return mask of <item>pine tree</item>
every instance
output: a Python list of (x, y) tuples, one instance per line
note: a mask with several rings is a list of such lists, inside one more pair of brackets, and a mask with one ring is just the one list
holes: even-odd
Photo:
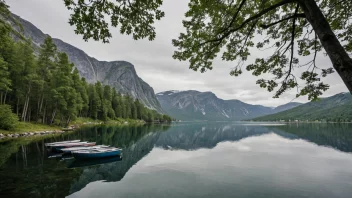
[(41, 45), (40, 52), (38, 59), (38, 74), (41, 78), (41, 83), (40, 81), (41, 86), (39, 90), (38, 96), (39, 96), (37, 103), (37, 117), (42, 117), (42, 122), (45, 123), (46, 121), (47, 111), (46, 113), (47, 107), (47, 100), (50, 99), (50, 89), (51, 91), (49, 84), (52, 77), (51, 71), (55, 70), (55, 64), (53, 60), (57, 59), (56, 58), (56, 47), (54, 43), (53, 44), (52, 39), (49, 35), (44, 41), (45, 42)]

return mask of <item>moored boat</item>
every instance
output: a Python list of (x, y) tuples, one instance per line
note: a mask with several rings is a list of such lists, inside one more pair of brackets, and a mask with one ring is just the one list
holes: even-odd
[(52, 150), (56, 150), (59, 151), (64, 148), (79, 147), (86, 147), (95, 146), (96, 144), (96, 142), (79, 142), (75, 143), (68, 143), (60, 144), (56, 144), (49, 146)]
[(65, 141), (57, 142), (45, 143), (45, 146), (48, 146), (56, 144), (72, 143), (76, 143), (81, 141), (79, 140), (71, 140), (69, 141)]
[(121, 155), (121, 153), (122, 149), (109, 147), (110, 148), (103, 148), (87, 150), (71, 151), (72, 155), (77, 159), (96, 159), (101, 158), (112, 157)]
[(89, 150), (103, 148), (107, 148), (110, 146), (102, 145), (99, 145), (95, 146), (80, 146), (78, 147), (64, 148), (60, 150), (63, 151), (65, 153), (71, 153), (73, 151), (85, 150)]

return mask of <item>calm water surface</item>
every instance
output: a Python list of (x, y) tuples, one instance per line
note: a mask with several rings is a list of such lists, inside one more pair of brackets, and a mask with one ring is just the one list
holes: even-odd
[[(320, 198), (343, 197), (352, 198), (352, 124), (304, 124), (276, 125), (245, 123), (180, 123), (169, 126), (156, 125), (152, 126), (114, 127), (103, 126), (87, 128), (68, 134), (44, 139), (38, 138), (34, 140), (20, 139), (0, 142), (0, 197), (67, 197), (71, 198), (108, 197), (148, 197), (152, 198), (165, 197), (266, 197), (315, 197)], [(123, 148), (123, 157), (93, 161), (75, 161), (74, 159), (48, 158), (49, 154), (43, 143), (70, 139), (80, 139)]]

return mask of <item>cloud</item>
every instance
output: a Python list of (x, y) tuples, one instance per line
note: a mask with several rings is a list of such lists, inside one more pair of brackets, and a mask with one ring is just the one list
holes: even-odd
[[(245, 72), (239, 77), (232, 77), (229, 75), (230, 69), (234, 67), (235, 63), (221, 61), (220, 58), (214, 61), (214, 69), (205, 73), (195, 72), (189, 69), (188, 62), (181, 62), (173, 59), (172, 54), (175, 49), (172, 45), (171, 40), (177, 38), (180, 32), (183, 32), (182, 21), (184, 14), (187, 10), (188, 1), (184, 1), (164, 0), (163, 9), (166, 14), (165, 18), (155, 24), (157, 36), (154, 41), (142, 40), (135, 41), (129, 36), (119, 34), (119, 30), (115, 28), (111, 30), (113, 37), (110, 44), (105, 44), (91, 40), (85, 42), (80, 35), (75, 35), (74, 30), (68, 23), (70, 12), (66, 10), (63, 1), (31, 0), (18, 0), (6, 2), (10, 5), (11, 11), (34, 24), (45, 33), (49, 34), (53, 37), (58, 38), (83, 50), (89, 55), (99, 60), (111, 61), (116, 60), (125, 60), (130, 62), (135, 65), (138, 75), (149, 84), (158, 92), (174, 89), (177, 90), (185, 90), (190, 89), (202, 91), (210, 91), (216, 94), (219, 98), (228, 99), (237, 99), (248, 103), (275, 106), (289, 102), (295, 98), (296, 91), (292, 90), (278, 99), (272, 99), (274, 93), (270, 93), (256, 85), (255, 82), (258, 78), (253, 76), (250, 72)], [(337, 93), (348, 91), (339, 76), (335, 73), (324, 80), (331, 85), (330, 90), (323, 95), (330, 96)], [(319, 54), (317, 64), (324, 68), (331, 67), (331, 63), (328, 58)], [(257, 57), (267, 56), (268, 52), (257, 50), (253, 50), (249, 62), (254, 60)], [(307, 99), (302, 97), (295, 101), (307, 102)], [(302, 72), (304, 68), (295, 70), (295, 74)], [(306, 60), (302, 59), (302, 63)]]

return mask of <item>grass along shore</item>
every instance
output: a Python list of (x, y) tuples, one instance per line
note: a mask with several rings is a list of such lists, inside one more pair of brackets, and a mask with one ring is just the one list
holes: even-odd
[(33, 132), (50, 131), (61, 131), (62, 127), (56, 126), (51, 126), (42, 124), (26, 122), (19, 122), (15, 129), (11, 130), (6, 130), (0, 129), (0, 133), (5, 134), (22, 133), (29, 132)]

